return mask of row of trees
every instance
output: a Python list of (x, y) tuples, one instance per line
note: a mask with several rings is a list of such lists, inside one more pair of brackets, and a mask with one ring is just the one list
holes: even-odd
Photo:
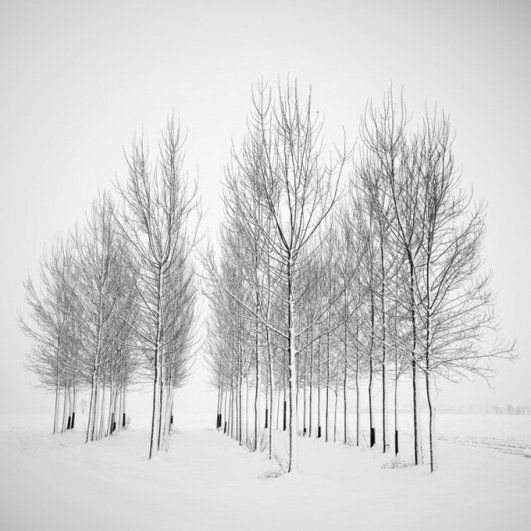
[(271, 458), (275, 407), (281, 412), (289, 440), (288, 472), (297, 468), (297, 435), (313, 435), (331, 438), (329, 417), (334, 399), (333, 439), (337, 439), (337, 407), (341, 400), (343, 441), (347, 444), (349, 399), (354, 390), (356, 415), (355, 442), (359, 444), (360, 392), (367, 392), (371, 447), (376, 441), (374, 389), (377, 382), (381, 389), (381, 445), (384, 452), (390, 448), (388, 411), (394, 410), (394, 450), (398, 453), (398, 419), (397, 410), (399, 382), (409, 381), (412, 408), (413, 458), (419, 464), (419, 384), (422, 380), (429, 413), (429, 452), (431, 471), (435, 470), (434, 435), (434, 386), (439, 378), (455, 380), (465, 373), (487, 375), (492, 357), (512, 355), (512, 344), (497, 344), (487, 350), (482, 339), (495, 326), (488, 280), (481, 272), (481, 247), (484, 234), (484, 210), (461, 186), (452, 151), (452, 133), (447, 115), (430, 110), (415, 128), (410, 126), (404, 101), (387, 91), (379, 108), (369, 103), (361, 121), (359, 146), (347, 186), (341, 180), (351, 153), (344, 148), (329, 155), (324, 148), (321, 117), (312, 111), (311, 98), (301, 101), (297, 84), (289, 84), (274, 96), (265, 84), (255, 90), (247, 134), (240, 150), (234, 150), (226, 173), (224, 193), (225, 217), (220, 236), (220, 253), (209, 252), (205, 262), (212, 313), (209, 330), (209, 359), (213, 382), (218, 390), (217, 426), (256, 451), (262, 433), (261, 404), (265, 403), (265, 421)]
[(180, 129), (170, 120), (160, 142), (158, 160), (153, 168), (150, 164), (144, 140), (135, 140), (130, 154), (126, 157), (129, 175), (125, 184), (116, 184), (120, 202), (117, 206), (108, 194), (95, 201), (85, 226), (58, 243), (42, 256), (39, 289), (29, 277), (25, 285), (30, 314), (28, 319), (21, 318), (22, 329), (33, 341), (27, 364), (43, 386), (55, 392), (54, 433), (75, 427), (76, 395), (81, 390), (89, 390), (90, 398), (86, 432), (86, 442), (109, 435), (126, 424), (126, 390), (133, 381), (150, 381), (153, 388), (149, 459), (171, 429), (174, 390), (183, 383), (188, 373), (191, 354), (196, 293), (192, 271), (191, 252), (196, 242), (197, 210), (196, 190), (188, 190), (183, 168), (183, 147)]

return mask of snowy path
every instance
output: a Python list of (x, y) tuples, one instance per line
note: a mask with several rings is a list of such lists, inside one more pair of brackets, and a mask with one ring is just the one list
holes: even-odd
[[(160, 452), (152, 462), (146, 461), (147, 431), (133, 430), (94, 444), (84, 445), (81, 432), (54, 437), (42, 430), (3, 425), (0, 432), (0, 469), (1, 473), (0, 530), (92, 529), (135, 530), (299, 529), (314, 530), (395, 529), (421, 530), (531, 529), (531, 460), (478, 448), (440, 444), (441, 470), (431, 477), (426, 467), (387, 468), (390, 458), (377, 452), (316, 441), (301, 440), (301, 470), (297, 475), (263, 479), (278, 466), (266, 460), (264, 454), (252, 454), (224, 436), (212, 430), (187, 431), (173, 436), (168, 452)], [(277, 447), (282, 452), (283, 441)]]

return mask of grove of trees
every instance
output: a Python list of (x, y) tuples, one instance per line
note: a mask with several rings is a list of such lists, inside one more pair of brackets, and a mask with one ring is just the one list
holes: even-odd
[(21, 318), (22, 329), (33, 341), (27, 365), (37, 376), (41, 385), (55, 392), (54, 433), (74, 428), (78, 391), (88, 389), (90, 396), (86, 434), (86, 442), (110, 435), (126, 426), (127, 388), (134, 382), (151, 382), (153, 391), (149, 459), (173, 427), (173, 391), (184, 383), (189, 372), (193, 343), (196, 294), (192, 254), (197, 239), (198, 205), (195, 189), (189, 189), (183, 169), (183, 143), (180, 128), (170, 119), (160, 141), (158, 161), (152, 167), (143, 140), (135, 140), (127, 159), (128, 177), (125, 183), (116, 183), (119, 204), (107, 193), (96, 200), (84, 226), (62, 239), (42, 256), (39, 290), (30, 278), (25, 282), (26, 297), (30, 312), (29, 318)]
[[(196, 186), (191, 186), (183, 169), (184, 147), (182, 130), (171, 118), (162, 134), (154, 163), (143, 139), (135, 139), (126, 158), (128, 178), (115, 184), (115, 195), (103, 194), (95, 201), (85, 223), (44, 252), (37, 284), (29, 277), (25, 285), (29, 316), (20, 320), (23, 331), (33, 341), (27, 362), (42, 386), (55, 393), (53, 433), (74, 428), (79, 391), (90, 395), (86, 442), (109, 436), (126, 425), (127, 392), (133, 382), (149, 383), (151, 391), (150, 459), (172, 429), (174, 392), (188, 377), (194, 344), (199, 266), (209, 307), (204, 352), (213, 386), (217, 389), (216, 427), (253, 451), (266, 449), (269, 459), (275, 458), (275, 438), (287, 438), (287, 473), (298, 469), (298, 438), (313, 437), (359, 446), (363, 439), (361, 404), (368, 404), (368, 445), (399, 456), (402, 431), (412, 432), (412, 460), (415, 465), (423, 462), (421, 403), (427, 404), (427, 449), (431, 472), (436, 468), (435, 400), (440, 380), (456, 381), (466, 374), (489, 375), (492, 358), (513, 356), (514, 344), (496, 342), (492, 294), (480, 255), (485, 234), (484, 209), (463, 186), (453, 152), (453, 132), (447, 115), (434, 107), (413, 123), (403, 98), (387, 89), (380, 104), (368, 103), (361, 119), (356, 148), (326, 146), (323, 116), (313, 109), (311, 91), (304, 96), (296, 83), (288, 81), (274, 90), (262, 81), (253, 92), (246, 133), (241, 145), (232, 149), (223, 180), (224, 217), (216, 244), (208, 247), (199, 263), (193, 263), (201, 214)], [(411, 405), (408, 426), (399, 425), (399, 403), (405, 399)]]
[[(271, 459), (276, 428), (288, 432), (288, 473), (298, 468), (297, 437), (316, 437), (360, 445), (360, 395), (367, 396), (370, 446), (375, 446), (379, 437), (381, 450), (399, 453), (398, 390), (409, 386), (414, 465), (421, 461), (419, 402), (425, 400), (428, 410), (428, 451), (431, 472), (436, 468), (434, 389), (440, 379), (457, 380), (467, 372), (487, 376), (492, 358), (512, 356), (513, 344), (505, 343), (488, 347), (483, 341), (496, 326), (487, 275), (482, 274), (481, 248), (484, 235), (484, 208), (463, 189), (452, 151), (453, 136), (447, 114), (429, 108), (418, 124), (411, 125), (404, 100), (389, 89), (378, 106), (369, 101), (361, 121), (357, 149), (325, 149), (322, 118), (312, 108), (311, 94), (303, 98), (296, 83), (288, 83), (274, 91), (262, 83), (254, 91), (245, 140), (231, 155), (224, 181), (225, 216), (220, 232), (218, 254), (211, 248), (204, 260), (211, 311), (208, 351), (212, 382), (218, 390), (217, 427), (255, 451), (264, 438)], [(349, 410), (355, 411), (355, 427), (349, 428)], [(375, 426), (375, 411), (380, 412), (381, 426)], [(375, 403), (375, 385), (382, 402)]]

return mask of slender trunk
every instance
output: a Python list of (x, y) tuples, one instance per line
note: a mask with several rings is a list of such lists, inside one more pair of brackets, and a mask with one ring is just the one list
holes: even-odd
[(107, 429), (109, 434), (113, 434), (113, 425), (115, 416), (116, 396), (115, 382), (113, 380), (112, 375), (112, 371), (110, 368), (109, 373), (110, 377), (109, 396), (108, 425)]
[(433, 428), (434, 422), (434, 409), (432, 405), (431, 392), (430, 386), (431, 354), (431, 280), (430, 276), (431, 268), (431, 238), (428, 241), (428, 248), (426, 270), (426, 319), (425, 370), (426, 394), (429, 411), (429, 444), (430, 466), (430, 471), (434, 473), (435, 467), (434, 444), (433, 440), (434, 438)]
[(94, 441), (96, 436), (96, 430), (98, 418), (98, 414), (99, 386), (98, 377), (96, 374), (95, 378), (94, 399), (93, 409), (92, 412), (93, 413), (92, 417), (91, 436), (90, 435), (91, 441)]
[(237, 389), (237, 379), (235, 379), (231, 393), (231, 400), (230, 404), (231, 404), (230, 410), (231, 420), (231, 426), (230, 435), (232, 439), (237, 440), (237, 398), (238, 394)]
[[(255, 329), (255, 372), (256, 376), (255, 385), (254, 408), (254, 439), (253, 450), (257, 452), (258, 446), (258, 431), (259, 409), (259, 390), (260, 386), (259, 363), (259, 324), (256, 318)], [(258, 292), (257, 293), (257, 300), (256, 304), (257, 312), (259, 307)]]
[[(161, 299), (162, 291), (162, 270), (160, 264), (157, 271), (158, 278), (157, 289), (157, 306), (156, 329), (154, 356), (154, 370), (153, 383), (152, 406), (152, 413), (150, 439), (149, 452), (148, 459), (152, 459), (155, 433), (155, 426), (157, 414), (157, 393), (159, 382), (159, 356), (162, 322), (162, 303)], [(160, 413), (159, 415), (159, 423), (160, 421)]]
[(317, 358), (318, 356), (317, 365), (318, 370), (317, 373), (317, 417), (317, 437), (320, 438), (321, 436), (321, 350), (320, 339), (318, 339), (317, 350)]
[(249, 416), (250, 418), (249, 411), (249, 379), (247, 376), (245, 382), (246, 383), (245, 414), (246, 437), (245, 438), (247, 447), (251, 447), (254, 451), (254, 442), (252, 442), (252, 445), (248, 443), (250, 443), (251, 442), (249, 438)]
[(63, 405), (62, 426), (62, 431), (64, 432), (66, 428), (67, 417), (68, 407), (68, 399), (67, 384), (65, 383), (64, 389), (63, 394), (64, 392)]
[(238, 410), (237, 398), (238, 396), (238, 380), (236, 379), (234, 386), (233, 393), (231, 401), (231, 415), (232, 419), (231, 428), (231, 436), (234, 440), (238, 441), (238, 416), (237, 418)]
[(269, 430), (268, 435), (269, 439), (268, 450), (268, 458), (272, 459), (273, 430), (273, 419), (274, 397), (273, 363), (271, 350), (270, 337), (270, 333), (269, 328), (266, 327), (266, 337), (268, 357), (269, 377), (269, 387), (270, 391), (269, 396), (270, 403), (269, 404)]
[[(373, 447), (375, 443), (375, 429), (373, 425), (372, 393), (373, 373), (373, 354), (375, 334), (375, 317), (374, 294), (371, 286), (370, 306), (370, 313), (371, 331), (369, 351), (369, 377), (368, 390), (369, 412), (370, 440), (370, 447)], [(371, 277), (371, 284), (372, 286), (372, 275)]]
[(159, 417), (157, 439), (157, 448), (158, 452), (161, 449), (162, 427), (165, 422), (165, 417), (167, 413), (164, 407), (164, 392), (165, 388), (164, 381), (165, 376), (164, 372), (164, 358), (163, 353), (161, 347), (160, 361), (160, 365), (159, 369), (160, 373), (159, 390)]
[(242, 340), (239, 336), (239, 348), (238, 371), (238, 386), (237, 409), (237, 418), (238, 426), (237, 430), (238, 436), (238, 442), (241, 447), (242, 443), (243, 429), (242, 408), (242, 402), (243, 370), (243, 363)]
[(105, 405), (106, 393), (106, 389), (105, 378), (103, 381), (103, 388), (101, 400), (100, 417), (99, 421), (97, 439), (99, 439), (102, 437), (105, 417)]
[(74, 408), (74, 389), (73, 385), (70, 385), (68, 390), (69, 402), (69, 425), (68, 429), (72, 429), (72, 424)]
[(73, 393), (72, 400), (72, 412), (71, 429), (74, 429), (75, 425), (76, 408), (77, 404), (76, 399), (77, 398), (76, 393), (76, 389), (75, 384), (72, 389), (72, 395)]
[(308, 434), (310, 438), (312, 435), (312, 429), (313, 407), (313, 328), (311, 328), (310, 335), (311, 335), (310, 342), (310, 368), (309, 366), (310, 371), (309, 380), (310, 378), (309, 385), (309, 419)]
[(116, 390), (115, 393), (114, 401), (113, 414), (113, 425), (112, 429), (114, 432), (117, 428), (119, 429), (120, 424), (118, 415), (119, 415), (120, 394), (120, 390)]
[(347, 403), (348, 405), (347, 396), (348, 374), (348, 358), (347, 329), (347, 324), (345, 319), (344, 328), (344, 348), (343, 381), (343, 436), (344, 434), (343, 440), (344, 444), (348, 444), (348, 414)]
[(227, 433), (227, 421), (228, 417), (227, 412), (227, 408), (228, 394), (226, 390), (224, 390), (223, 397), (223, 421), (222, 425), (223, 433)]
[(338, 381), (336, 380), (335, 394), (334, 411), (334, 418), (333, 439), (335, 443), (336, 441), (337, 429), (337, 419), (338, 401), (339, 389), (338, 385)]
[(92, 418), (89, 417), (89, 427), (91, 426), (90, 440), (93, 441), (95, 437), (96, 421), (98, 411), (97, 407), (99, 378), (98, 377), (100, 369), (99, 365), (100, 361), (101, 345), (101, 335), (103, 323), (102, 318), (102, 297), (101, 290), (99, 294), (98, 311), (97, 339), (92, 370), (93, 396), (94, 398), (92, 410)]
[(429, 443), (430, 465), (430, 471), (433, 473), (436, 467), (434, 447), (434, 418), (435, 412), (432, 403), (430, 384), (430, 376), (428, 372), (425, 373), (426, 385), (426, 394), (429, 412)]
[(279, 386), (278, 393), (277, 407), (276, 422), (276, 428), (278, 431), (279, 427), (280, 407), (281, 401), (281, 390)]
[(109, 435), (112, 434), (112, 424), (114, 420), (114, 390), (113, 386), (112, 381), (112, 379), (110, 383), (109, 394), (109, 402), (108, 415), (106, 432), (108, 436)]
[(89, 410), (88, 414), (87, 427), (86, 438), (85, 442), (88, 443), (90, 434), (91, 425), (91, 421), (93, 413), (94, 390), (94, 372), (91, 377), (91, 391), (89, 405)]
[[(271, 461), (272, 457), (273, 433), (273, 419), (274, 397), (274, 389), (273, 360), (271, 348), (270, 335), (269, 327), (265, 327), (268, 361), (269, 391), (269, 409), (268, 416), (269, 414), (268, 439), (268, 457)], [(266, 317), (269, 321), (271, 306), (271, 275), (269, 259), (269, 254), (266, 252), (267, 260), (267, 296)], [(277, 429), (278, 427), (278, 415), (277, 417)]]
[(288, 292), (288, 357), (289, 379), (289, 408), (290, 412), (289, 425), (289, 453), (288, 472), (296, 471), (298, 467), (297, 436), (297, 422), (296, 393), (298, 386), (297, 378), (295, 337), (294, 320), (293, 277), (292, 279), (293, 269), (293, 265), (291, 251), (288, 255), (287, 268)]
[(394, 308), (393, 331), (394, 338), (393, 341), (395, 368), (394, 391), (394, 434), (395, 456), (399, 454), (399, 442), (398, 419), (397, 403), (398, 391), (398, 384), (400, 375), (400, 371), (398, 355), (398, 303), (398, 276), (396, 276), (395, 285), (395, 303)]
[(227, 397), (227, 412), (226, 416), (227, 420), (227, 426), (226, 435), (232, 438), (232, 427), (233, 421), (232, 423), (233, 411), (233, 383), (231, 379), (230, 388)]
[(162, 431), (163, 442), (167, 438), (170, 432), (171, 423), (172, 419), (171, 418), (172, 414), (170, 400), (170, 386), (168, 383), (165, 387), (164, 402), (164, 409), (165, 413), (163, 426)]
[(231, 379), (229, 388), (226, 395), (226, 400), (225, 404), (226, 412), (225, 416), (226, 420), (226, 430), (224, 425), (224, 433), (229, 437), (231, 436), (232, 414), (232, 390), (233, 384)]
[(303, 436), (307, 435), (307, 375), (308, 371), (307, 362), (307, 349), (304, 352), (304, 375), (303, 398)]
[(123, 391), (123, 395), (122, 402), (123, 400), (122, 411), (122, 427), (126, 428), (126, 424), (127, 414), (126, 416), (127, 411), (126, 404), (127, 406), (126, 397), (127, 399), (126, 394), (127, 388), (125, 384), (124, 383)]
[(165, 395), (164, 404), (165, 416), (164, 421), (163, 432), (164, 438), (170, 434), (173, 421), (173, 394), (172, 389), (170, 384), (168, 383), (165, 388)]
[(387, 434), (386, 417), (387, 413), (386, 406), (386, 313), (385, 296), (386, 278), (384, 252), (383, 237), (383, 229), (380, 222), (380, 255), (382, 280), (380, 297), (381, 301), (382, 336), (382, 448), (384, 454), (386, 452), (387, 444), (386, 436)]
[(359, 374), (359, 345), (358, 341), (359, 333), (359, 325), (356, 318), (356, 368), (355, 375), (356, 397), (356, 446), (359, 446), (360, 422), (360, 397)]
[(170, 415), (169, 420), (169, 429), (168, 427), (169, 433), (173, 433), (174, 420), (174, 412), (173, 408), (174, 400), (174, 390), (173, 387), (169, 393), (170, 397), (169, 406)]
[(414, 264), (412, 256), (410, 252), (408, 255), (409, 263), (409, 280), (410, 302), (410, 313), (412, 328), (412, 379), (413, 401), (413, 414), (414, 436), (414, 462), (417, 466), (419, 462), (418, 420), (417, 417), (418, 408), (417, 401), (416, 354), (417, 336), (414, 290)]
[(287, 401), (288, 395), (287, 397), (286, 389), (284, 389), (284, 393), (283, 408), (283, 431), (286, 431), (287, 429)]
[(218, 382), (218, 394), (217, 398), (216, 419), (216, 429), (219, 429), (220, 427), (221, 404), (222, 401), (221, 384), (221, 376)]
[(398, 378), (395, 379), (394, 392), (394, 418), (395, 440), (395, 455), (398, 455), (399, 451), (398, 436), (399, 431), (398, 430), (398, 416), (397, 407), (398, 385)]
[(117, 384), (116, 396), (115, 417), (115, 423), (116, 421), (115, 429), (120, 431), (122, 424), (123, 402), (123, 386), (122, 379), (121, 376)]
[(272, 457), (273, 435), (273, 418), (274, 398), (273, 377), (271, 373), (270, 378), (270, 396), (269, 419), (269, 448), (268, 457), (271, 461)]
[(66, 354), (65, 359), (65, 368), (64, 375), (65, 373), (64, 380), (65, 378), (64, 387), (64, 394), (63, 413), (62, 428), (62, 432), (64, 432), (66, 428), (68, 408), (67, 409), (68, 401), (68, 354)]
[(60, 342), (59, 338), (57, 342), (56, 353), (56, 380), (55, 397), (54, 420), (53, 430), (53, 434), (56, 434), (58, 430), (59, 402), (60, 392), (60, 365), (59, 360), (60, 346)]
[(325, 430), (325, 441), (328, 442), (329, 426), (329, 404), (330, 382), (330, 335), (331, 334), (327, 333), (327, 352), (326, 375), (326, 390), (325, 413), (325, 423), (326, 421)]

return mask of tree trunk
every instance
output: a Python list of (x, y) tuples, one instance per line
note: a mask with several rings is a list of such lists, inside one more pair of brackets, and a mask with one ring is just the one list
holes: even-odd
[(356, 395), (356, 446), (359, 446), (360, 420), (360, 406), (359, 408), (360, 400), (359, 373), (359, 346), (358, 342), (359, 332), (359, 325), (356, 321), (356, 371), (355, 375)]
[(288, 256), (287, 267), (288, 291), (288, 349), (289, 387), (289, 408), (290, 412), (289, 423), (289, 449), (288, 472), (292, 472), (298, 470), (297, 433), (297, 423), (296, 393), (298, 387), (297, 378), (296, 355), (294, 323), (294, 311), (292, 267), (293, 266), (291, 252)]
[(277, 405), (276, 422), (276, 428), (278, 431), (279, 427), (280, 407), (281, 401), (281, 390), (279, 386), (278, 393)]
[(239, 341), (239, 349), (238, 372), (238, 386), (237, 409), (237, 413), (238, 429), (237, 427), (238, 441), (239, 445), (242, 446), (243, 428), (242, 402), (243, 386), (243, 366), (242, 361), (243, 363), (242, 341), (240, 336)]
[(395, 455), (398, 455), (399, 451), (398, 440), (398, 417), (397, 406), (398, 384), (398, 378), (395, 379), (394, 394), (394, 417), (395, 439)]
[(321, 350), (320, 339), (318, 339), (317, 350), (317, 394), (317, 437), (320, 438), (321, 436)]
[(344, 327), (344, 355), (343, 378), (343, 430), (344, 436), (343, 440), (344, 444), (348, 444), (348, 422), (347, 395), (348, 373), (348, 360), (347, 356), (348, 352), (347, 335), (347, 324), (345, 320)]
[(382, 279), (381, 292), (380, 296), (381, 300), (382, 337), (382, 445), (383, 453), (386, 453), (387, 443), (386, 437), (387, 433), (386, 418), (387, 413), (386, 406), (386, 316), (385, 293), (386, 279), (383, 238), (383, 229), (381, 226), (381, 219), (380, 221), (380, 249), (381, 271)]
[(308, 370), (307, 363), (307, 349), (304, 352), (304, 374), (303, 397), (303, 436), (306, 436), (307, 432), (307, 374)]
[(217, 398), (216, 419), (216, 429), (219, 429), (220, 427), (221, 403), (222, 405), (222, 394), (221, 381), (218, 381), (218, 394)]
[(60, 375), (59, 358), (60, 342), (59, 338), (57, 342), (56, 353), (56, 381), (55, 400), (54, 419), (53, 434), (56, 434), (58, 430), (59, 402), (60, 390)]
[(159, 403), (158, 407), (159, 411), (158, 427), (157, 440), (157, 449), (159, 452), (161, 448), (162, 438), (162, 427), (165, 422), (165, 417), (167, 413), (164, 407), (164, 387), (165, 389), (164, 380), (165, 376), (164, 365), (164, 358), (163, 353), (161, 348), (159, 369), (160, 373), (159, 390)]
[[(162, 289), (162, 271), (160, 265), (159, 265), (157, 273), (158, 277), (157, 290), (157, 307), (156, 330), (156, 339), (154, 351), (154, 371), (153, 384), (152, 407), (151, 430), (150, 437), (149, 454), (148, 459), (152, 459), (155, 433), (155, 427), (157, 415), (157, 394), (160, 376), (159, 373), (159, 356), (162, 327), (162, 303), (161, 299)], [(160, 411), (159, 413), (159, 423), (160, 421)]]
[(310, 368), (309, 385), (309, 419), (308, 434), (310, 438), (312, 435), (312, 429), (313, 407), (313, 329), (311, 329), (310, 335), (311, 333), (310, 346), (310, 365), (309, 370)]
[(94, 374), (92, 374), (91, 381), (91, 391), (89, 405), (89, 410), (88, 414), (87, 427), (86, 438), (85, 442), (88, 443), (90, 435), (91, 427), (91, 423), (93, 412), (93, 405), (95, 390), (94, 386), (95, 384), (94, 378)]
[(337, 430), (337, 420), (338, 400), (338, 396), (339, 392), (338, 383), (336, 379), (335, 397), (334, 408), (334, 419), (333, 438), (334, 442), (336, 442)]
[(98, 427), (97, 439), (100, 439), (102, 436), (105, 417), (105, 405), (106, 393), (106, 389), (105, 378), (103, 381), (103, 387), (101, 399), (100, 415)]
[(98, 416), (99, 390), (99, 384), (97, 374), (95, 378), (94, 398), (94, 402), (93, 406), (92, 415), (91, 436), (90, 434), (91, 441), (94, 441), (96, 436), (96, 432)]
[(374, 296), (371, 286), (370, 309), (371, 333), (369, 351), (369, 377), (368, 390), (369, 412), (370, 440), (370, 447), (375, 446), (375, 429), (373, 425), (372, 393), (373, 373), (373, 355), (375, 332), (375, 319)]
[[(258, 318), (255, 321), (255, 372), (256, 376), (255, 385), (254, 408), (254, 439), (253, 450), (256, 452), (258, 448), (258, 431), (259, 409), (259, 391), (260, 387), (259, 354), (259, 327)], [(257, 296), (256, 306), (257, 314), (259, 308), (258, 291)]]
[(431, 280), (430, 276), (431, 270), (431, 240), (428, 240), (428, 248), (426, 270), (426, 329), (425, 364), (425, 371), (426, 393), (427, 400), (429, 411), (429, 444), (430, 466), (430, 471), (433, 473), (435, 469), (434, 441), (433, 424), (434, 426), (434, 410), (432, 403), (430, 384), (431, 356), (431, 284)]
[(77, 399), (76, 392), (76, 388), (74, 384), (73, 388), (73, 392), (72, 409), (72, 414), (71, 429), (74, 429), (75, 425), (75, 420), (77, 404), (76, 397)]
[(254, 442), (250, 445), (249, 432), (249, 379), (247, 376), (245, 382), (246, 383), (245, 410), (245, 418), (246, 434), (245, 438), (246, 442), (246, 446), (254, 449)]
[(127, 413), (126, 404), (126, 390), (125, 384), (123, 388), (122, 407), (122, 427), (125, 428), (126, 426), (126, 411)]
[(326, 389), (325, 412), (325, 423), (326, 421), (325, 430), (325, 441), (328, 442), (329, 424), (329, 403), (330, 381), (330, 335), (331, 334), (327, 333), (327, 353), (326, 376)]
[(269, 387), (270, 391), (269, 396), (269, 430), (268, 435), (269, 439), (268, 450), (268, 457), (271, 461), (272, 457), (273, 429), (274, 388), (273, 365), (270, 340), (270, 333), (269, 328), (266, 327), (266, 339), (268, 356), (269, 378)]
[(66, 428), (66, 424), (68, 415), (68, 399), (67, 386), (65, 382), (64, 391), (63, 407), (62, 428), (62, 432), (64, 432)]
[(416, 363), (417, 326), (416, 325), (415, 304), (414, 293), (414, 265), (413, 258), (409, 252), (408, 254), (410, 274), (409, 276), (410, 304), (410, 313), (412, 328), (412, 379), (413, 401), (413, 414), (414, 436), (414, 462), (417, 466), (419, 462), (419, 455), (418, 426), (417, 411), (418, 413), (417, 398)]

